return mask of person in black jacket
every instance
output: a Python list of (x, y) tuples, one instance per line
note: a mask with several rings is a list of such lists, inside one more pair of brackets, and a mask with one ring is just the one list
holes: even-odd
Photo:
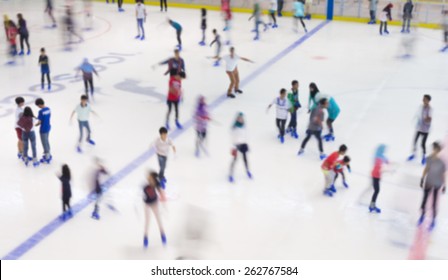
[(68, 218), (72, 217), (72, 213), (70, 203), (70, 199), (72, 195), (70, 182), (71, 180), (71, 173), (69, 168), (67, 164), (62, 165), (62, 174), (58, 177), (60, 180), (62, 184), (62, 194), (63, 210), (63, 214), (62, 214), (60, 219), (65, 220)]
[(18, 31), (20, 38), (20, 44), (21, 50), (19, 54), (20, 55), (24, 55), (24, 42), (26, 43), (28, 51), (27, 50), (27, 55), (30, 55), (31, 51), (30, 49), (29, 38), (29, 32), (27, 28), (26, 20), (23, 17), (21, 13), (19, 13), (18, 15), (17, 13), (18, 23)]
[(206, 39), (207, 20), (207, 10), (205, 8), (201, 8), (201, 25), (202, 35), (202, 39), (199, 43), (199, 45), (204, 46), (206, 45), (205, 39)]
[(410, 33), (410, 22), (412, 18), (412, 14), (414, 6), (412, 2), (412, 0), (407, 0), (407, 1), (404, 6), (403, 11), (403, 23), (401, 33)]

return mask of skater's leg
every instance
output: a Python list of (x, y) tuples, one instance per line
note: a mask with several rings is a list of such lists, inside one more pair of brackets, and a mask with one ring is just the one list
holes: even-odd
[(144, 230), (144, 236), (147, 237), (148, 235), (150, 220), (150, 206), (146, 204), (144, 204), (144, 213), (145, 217)]
[(416, 151), (416, 148), (418, 140), (421, 134), (420, 132), (417, 132), (414, 139), (413, 148), (413, 153), (417, 152)]
[(310, 138), (312, 134), (309, 130), (307, 130), (305, 139), (302, 142), (301, 147), (302, 151), (306, 146), (306, 145)]
[(79, 138), (78, 144), (79, 142), (79, 145), (82, 141), (83, 136), (83, 132), (84, 122), (83, 121), (79, 121), (78, 119), (79, 129), (79, 133), (80, 131)]
[(24, 39), (25, 35), (24, 37), (21, 33), (20, 36), (20, 43), (21, 53), (25, 52), (24, 51), (24, 43), (25, 37)]
[(284, 120), (280, 120), (280, 132), (281, 136), (284, 136), (285, 134), (285, 129), (286, 119), (282, 119)]
[(420, 206), (422, 216), (425, 215), (426, 211), (426, 206), (427, 200), (429, 196), (429, 194), (431, 190), (431, 188), (426, 188), (425, 186), (423, 198), (422, 202), (421, 207)]
[(160, 211), (158, 205), (157, 201), (156, 203), (151, 204), (150, 207), (152, 211), (153, 212), (155, 217), (161, 234), (163, 234), (165, 233), (163, 225), (161, 219)]
[(47, 82), (50, 87), (51, 84), (50, 73), (48, 73), (50, 72), (46, 73)]
[(158, 160), (160, 169), (159, 174), (160, 181), (165, 179), (164, 173), (165, 174), (166, 165), (167, 161), (167, 157), (165, 156), (158, 155)]
[(423, 151), (423, 155), (426, 155), (426, 143), (428, 135), (428, 133), (421, 133), (422, 137), (422, 141), (421, 146)]
[(175, 115), (175, 120), (178, 121), (179, 117), (179, 108), (178, 110), (179, 101), (175, 101), (174, 103)]
[(28, 160), (28, 156), (29, 142), (29, 133), (23, 131), (22, 135), (23, 145), (23, 156), (25, 160)]
[(93, 77), (92, 77), (88, 79), (88, 83), (90, 88), (90, 93), (93, 98), (94, 88), (93, 81)]
[(384, 32), (387, 33), (388, 33), (387, 25), (388, 25), (387, 21), (385, 21), (384, 24)]
[(433, 188), (433, 206), (432, 204), (433, 208), (433, 219), (434, 221), (437, 215), (437, 206), (438, 198), (438, 194), (441, 188), (439, 187), (435, 187), (437, 188)]
[(382, 36), (383, 31), (383, 27), (384, 23), (383, 21), (380, 21), (380, 25), (379, 32)]
[(321, 131), (316, 131), (312, 134), (314, 134), (318, 141), (318, 146), (320, 153), (323, 153), (323, 146), (321, 134)]
[(234, 75), (235, 83), (235, 89), (234, 87), (235, 91), (236, 91), (240, 89), (239, 86), (240, 80), (239, 75), (238, 68), (235, 68), (234, 73), (233, 71)]
[(86, 78), (84, 78), (83, 83), (84, 81), (85, 95), (88, 95), (88, 79)]
[(36, 142), (36, 136), (34, 131), (30, 132), (30, 137), (32, 152), (33, 158), (35, 161), (37, 157)]
[(303, 17), (301, 17), (299, 18), (302, 25), (305, 31), (307, 30), (305, 24), (303, 20)]
[(235, 86), (235, 81), (234, 72), (233, 72), (228, 71), (226, 72), (229, 77), (230, 81), (230, 83), (227, 93), (229, 95), (231, 95), (233, 91), (233, 89)]
[(372, 208), (376, 206), (376, 202), (380, 189), (380, 179), (378, 178), (373, 178), (373, 182), (374, 194), (373, 194), (370, 206)]
[(87, 130), (87, 141), (90, 141), (91, 139), (91, 131), (90, 126), (88, 121), (85, 121), (85, 126)]
[(45, 78), (45, 74), (43, 73), (41, 73), (41, 87), (43, 90), (44, 86)]
[(180, 30), (178, 30), (176, 31), (177, 39), (179, 46), (181, 46), (182, 45), (181, 36), (182, 31)]
[(229, 176), (232, 177), (233, 177), (234, 172), (234, 168), (237, 160), (238, 150), (237, 152), (233, 158), (232, 162), (231, 163)]
[(278, 129), (280, 137), (281, 135), (282, 137), (281, 130), (281, 126), (280, 122), (281, 120), (277, 118), (276, 121), (276, 125)]
[(332, 134), (334, 133), (332, 124), (334, 120), (329, 118), (327, 118), (326, 123), (329, 130), (329, 133)]

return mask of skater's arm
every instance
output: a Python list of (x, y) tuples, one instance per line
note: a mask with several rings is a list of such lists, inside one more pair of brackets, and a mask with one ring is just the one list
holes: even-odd
[(97, 117), (99, 118), (99, 116), (95, 111), (91, 110), (91, 113)]
[(93, 71), (96, 76), (99, 77), (99, 75), (95, 68), (93, 68)]
[(420, 187), (423, 188), (424, 181), (428, 172), (428, 165), (425, 165), (425, 167), (423, 171), (422, 177), (420, 183)]
[(240, 58), (240, 59), (247, 62), (253, 63), (255, 62), (247, 58), (241, 57)]
[(70, 117), (70, 121), (71, 123), (74, 115), (75, 115), (76, 111), (74, 110), (71, 115)]

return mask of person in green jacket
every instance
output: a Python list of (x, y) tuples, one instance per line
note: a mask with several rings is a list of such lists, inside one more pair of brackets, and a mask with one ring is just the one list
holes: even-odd
[(287, 128), (286, 132), (291, 134), (291, 136), (297, 139), (298, 139), (299, 135), (297, 133), (297, 110), (302, 107), (301, 106), (299, 99), (299, 83), (296, 79), (292, 81), (292, 85), (291, 92), (287, 94), (289, 95), (287, 97), (290, 102), (292, 106), (290, 109), (291, 118)]

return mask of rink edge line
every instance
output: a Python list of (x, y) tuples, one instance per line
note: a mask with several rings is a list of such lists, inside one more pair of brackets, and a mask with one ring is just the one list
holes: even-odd
[[(17, 260), (29, 251), (76, 215), (83, 210), (95, 200), (95, 195), (92, 191), (88, 196), (75, 204), (72, 208), (73, 217), (64, 221), (61, 220), (59, 216), (54, 219), (28, 238), (18, 246), (2, 258), (2, 260)], [(299, 46), (314, 35), (331, 21), (324, 21), (272, 58), (266, 62), (244, 79), (242, 80), (241, 85), (243, 87), (249, 83)], [(149, 159), (155, 154), (155, 150), (150, 148), (103, 183), (104, 192), (127, 176)], [(193, 119), (190, 119), (183, 124), (183, 129), (174, 131), (169, 135), (173, 140), (177, 138), (190, 128), (193, 124)], [(225, 93), (215, 100), (209, 105), (210, 111), (214, 110), (228, 99)]]

